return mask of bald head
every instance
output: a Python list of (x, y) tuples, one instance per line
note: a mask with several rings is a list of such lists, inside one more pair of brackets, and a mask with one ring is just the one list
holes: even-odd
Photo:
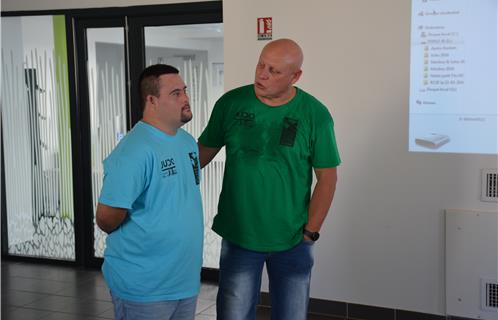
[(293, 85), (298, 81), (302, 73), (301, 68), (303, 61), (303, 54), (301, 49), (297, 43), (289, 39), (281, 39), (270, 42), (266, 45), (261, 52), (258, 63), (256, 67), (254, 88), (257, 99), (270, 106), (277, 106), (285, 104), (295, 96), (296, 90)]
[(291, 66), (294, 71), (297, 71), (301, 69), (304, 57), (301, 47), (293, 40), (283, 38), (285, 39), (280, 39), (269, 42), (262, 50), (261, 55), (265, 54), (269, 54), (280, 57), (280, 59)]

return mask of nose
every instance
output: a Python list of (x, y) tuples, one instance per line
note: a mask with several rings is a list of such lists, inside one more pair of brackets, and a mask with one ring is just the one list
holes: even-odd
[(189, 101), (189, 97), (187, 93), (185, 91), (183, 95), (182, 94), (182, 99), (183, 101), (188, 103)]
[(257, 78), (262, 79), (267, 79), (269, 74), (268, 70), (265, 68), (257, 68), (256, 74)]

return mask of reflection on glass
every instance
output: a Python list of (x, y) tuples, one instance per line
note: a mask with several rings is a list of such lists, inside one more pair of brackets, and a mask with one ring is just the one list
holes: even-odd
[(3, 17), (1, 21), (2, 33), (2, 104), (1, 113), (5, 168), (8, 254), (15, 255), (70, 260), (75, 260), (74, 216), (71, 145), (65, 20), (64, 16), (37, 16), (35, 17)]
[(87, 66), (88, 76), (90, 118), (92, 185), (93, 215), (94, 227), (94, 257), (103, 257), (106, 234), (95, 225), (95, 216), (96, 208), (103, 181), (103, 166), (102, 162), (114, 148), (122, 137), (126, 134), (126, 104), (124, 58), (124, 29), (120, 28), (109, 28), (87, 29), (87, 40), (88, 62)]
[[(223, 51), (223, 24), (198, 24), (189, 25), (150, 27), (145, 28), (146, 60), (146, 66), (161, 63), (173, 65), (178, 69), (187, 86), (194, 118), (183, 127), (197, 139), (206, 125), (215, 102), (224, 92), (223, 71), (224, 62)], [(220, 238), (210, 228), (213, 218), (217, 211), (218, 198), (220, 193), (224, 167), (224, 153), (221, 152), (203, 171), (203, 179), (201, 185), (205, 222), (204, 254), (203, 267), (218, 268), (220, 244)]]

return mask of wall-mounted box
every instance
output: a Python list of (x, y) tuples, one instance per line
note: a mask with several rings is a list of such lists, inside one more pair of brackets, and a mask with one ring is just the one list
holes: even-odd
[(446, 315), (489, 320), (498, 320), (497, 290), (498, 286), (498, 213), (461, 210), (446, 210), (445, 217), (446, 223)]

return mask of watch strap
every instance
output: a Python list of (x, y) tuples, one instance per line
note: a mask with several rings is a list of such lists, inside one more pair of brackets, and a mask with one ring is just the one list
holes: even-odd
[(320, 235), (319, 232), (313, 232), (308, 230), (304, 228), (303, 229), (303, 234), (310, 238), (312, 241), (316, 241), (318, 240)]

